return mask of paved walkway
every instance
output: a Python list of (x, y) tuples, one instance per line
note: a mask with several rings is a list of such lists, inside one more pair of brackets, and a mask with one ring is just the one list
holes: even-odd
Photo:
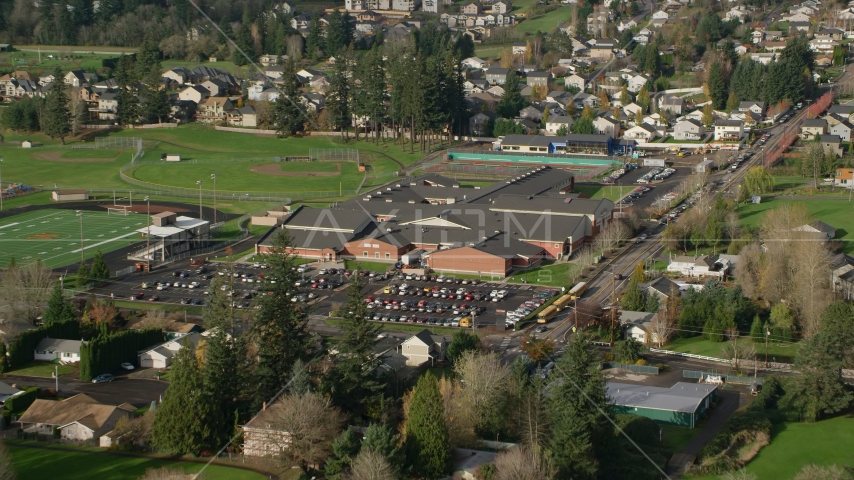
[(667, 465), (666, 472), (673, 479), (680, 478), (687, 468), (691, 466), (699, 453), (706, 444), (713, 438), (726, 422), (739, 407), (739, 393), (731, 390), (721, 390), (722, 403), (712, 410), (712, 414), (700, 431), (685, 448), (673, 455)]

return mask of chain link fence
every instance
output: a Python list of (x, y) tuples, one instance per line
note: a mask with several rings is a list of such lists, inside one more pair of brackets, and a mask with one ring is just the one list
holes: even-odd
[(309, 157), (310, 161), (346, 162), (351, 162), (360, 163), (360, 153), (358, 149), (342, 148), (320, 149), (316, 148), (309, 150)]

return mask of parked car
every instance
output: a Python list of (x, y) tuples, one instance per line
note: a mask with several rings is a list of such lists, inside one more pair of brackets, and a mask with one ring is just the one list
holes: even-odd
[(135, 368), (133, 364), (126, 362), (125, 362), (121, 364), (121, 368), (125, 369), (126, 370), (134, 370)]
[(92, 379), (92, 383), (104, 383), (113, 381), (114, 378), (113, 375), (104, 373)]

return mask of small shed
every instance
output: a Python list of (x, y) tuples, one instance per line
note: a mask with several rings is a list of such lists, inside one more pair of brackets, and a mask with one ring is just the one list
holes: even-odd
[(33, 145), (31, 141), (27, 140), (23, 140), (25, 141), (22, 141), (21, 146), (23, 148), (32, 148)]
[(0, 43), (0, 52), (9, 52), (13, 50), (13, 46), (10, 44), (4, 43)]
[(52, 200), (55, 202), (82, 201), (88, 200), (88, 190), (56, 190), (52, 192)]
[(173, 212), (165, 211), (160, 213), (152, 215), (152, 226), (164, 227), (175, 223), (177, 219), (177, 214)]
[(170, 162), (180, 162), (181, 160), (181, 155), (179, 154), (162, 154), (161, 159)]
[(705, 159), (696, 166), (696, 173), (711, 173), (714, 164), (712, 160)]

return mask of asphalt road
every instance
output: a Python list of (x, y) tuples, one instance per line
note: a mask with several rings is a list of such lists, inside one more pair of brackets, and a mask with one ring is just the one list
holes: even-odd
[[(117, 376), (113, 382), (95, 384), (59, 377), (59, 392), (64, 396), (69, 396), (80, 393), (86, 394), (105, 404), (113, 404), (130, 403), (137, 407), (148, 405), (152, 401), (159, 400), (169, 384), (164, 381), (141, 379), (130, 379), (125, 376)], [(55, 379), (50, 378), (9, 375), (1, 375), (2, 381), (8, 384), (15, 384), (21, 386), (32, 386), (55, 389)]]

